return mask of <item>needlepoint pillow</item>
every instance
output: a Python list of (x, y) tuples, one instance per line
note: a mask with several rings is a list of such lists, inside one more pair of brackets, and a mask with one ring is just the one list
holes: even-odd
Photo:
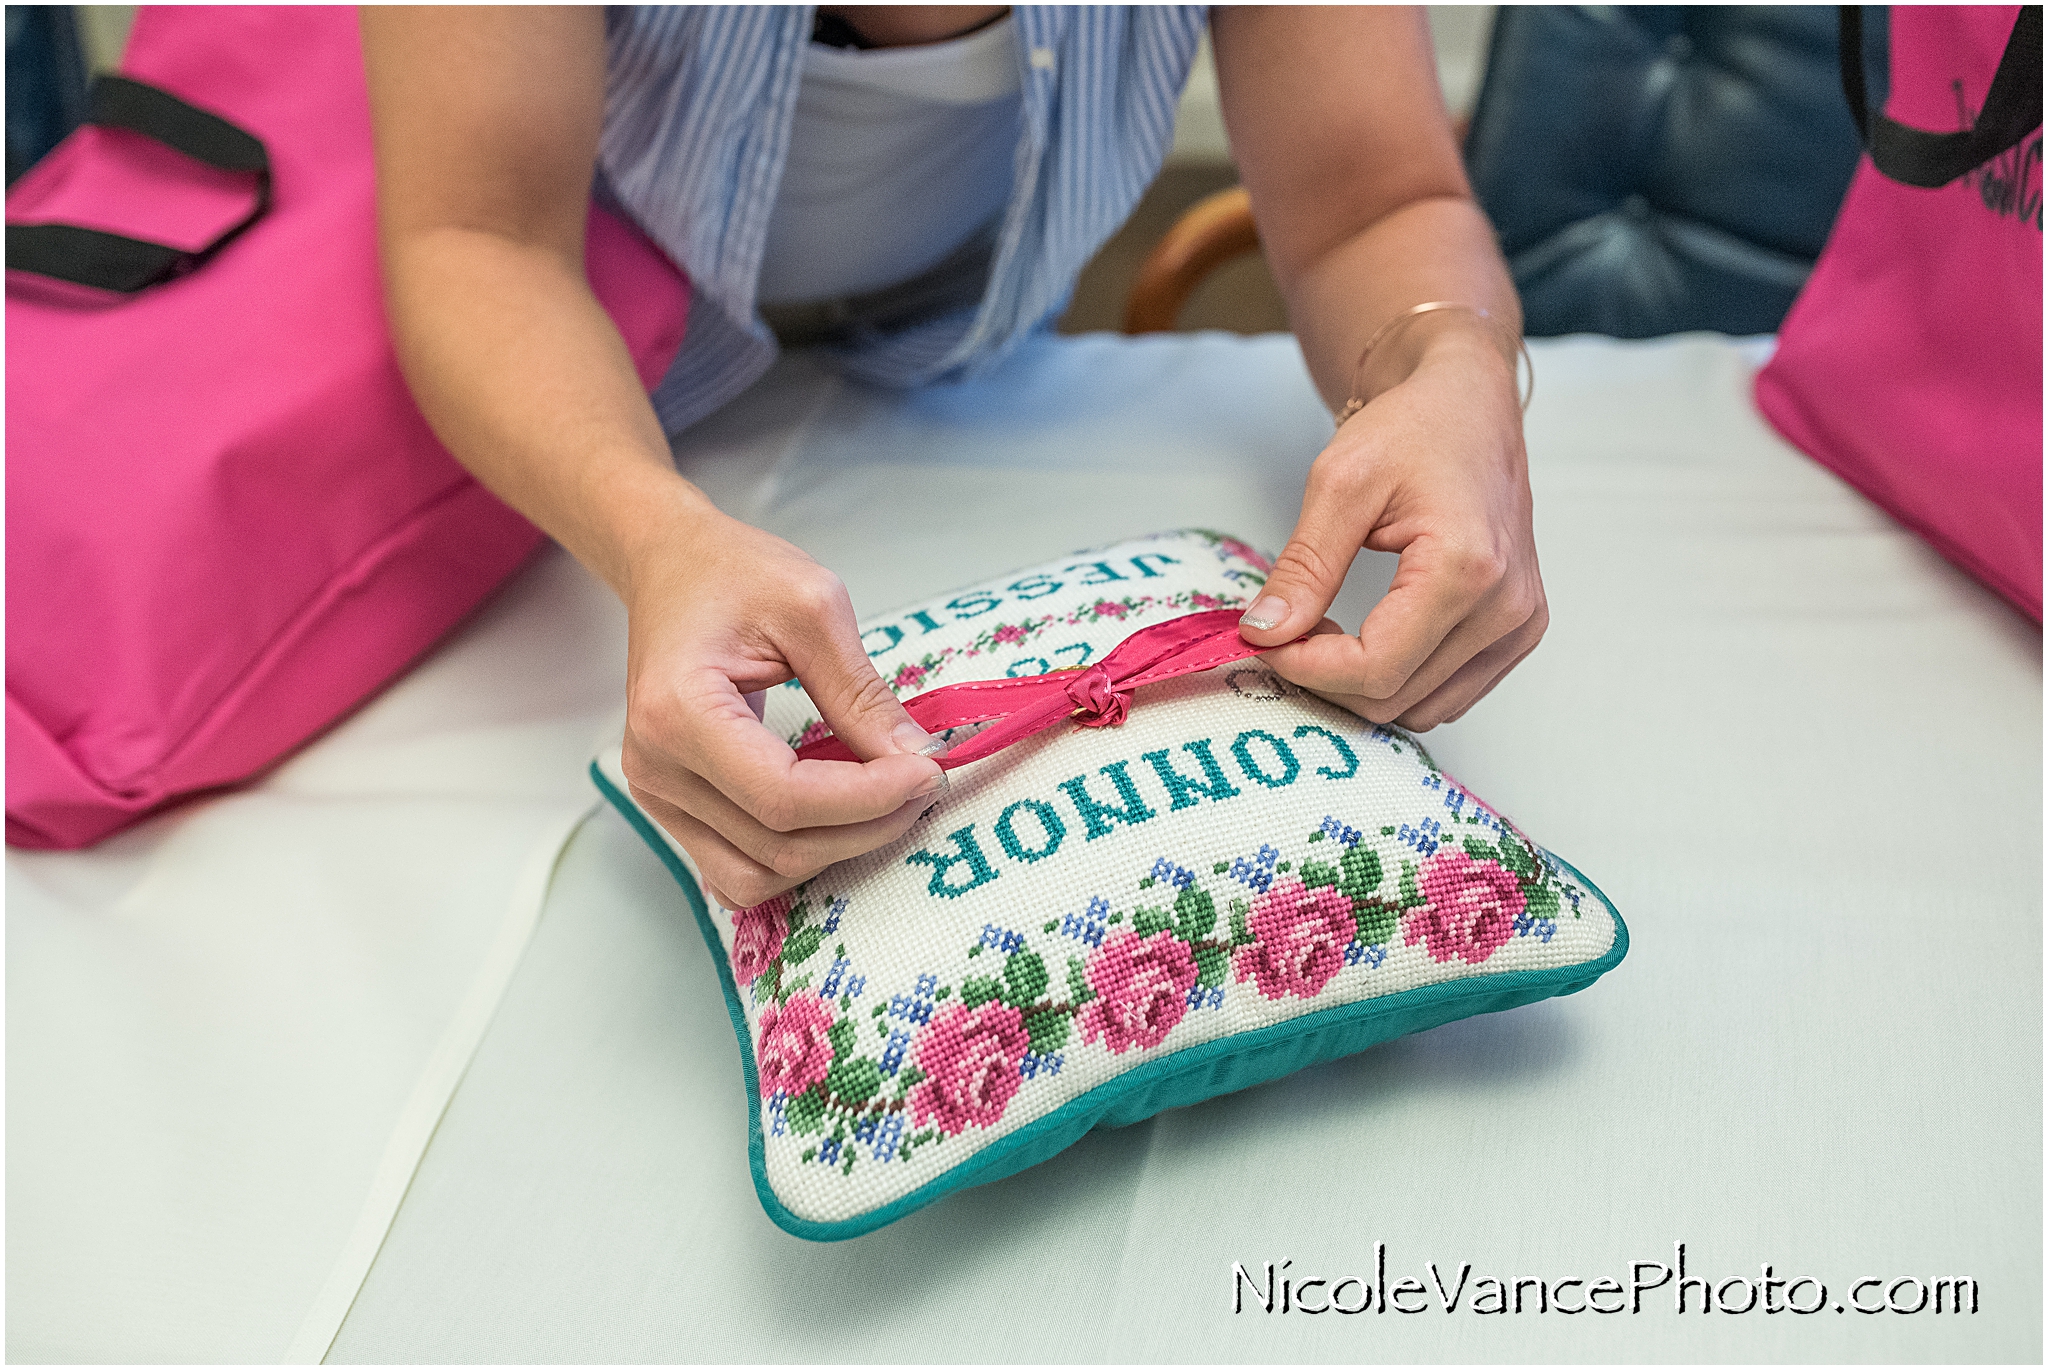
[[(879, 1227), (955, 1189), (1000, 1178), (1051, 1156), (1097, 1125), (1124, 1125), (1456, 1019), (1580, 991), (1623, 958), (1627, 929), (1600, 890), (1444, 773), (1411, 734), (1362, 720), (1276, 677), (1231, 627), (1269, 568), (1257, 551), (1216, 533), (1184, 530), (1072, 555), (869, 621), (862, 635), (879, 670), (923, 724), (949, 736), (952, 785), (897, 843), (830, 868), (788, 894), (741, 911), (708, 906), (688, 856), (630, 800), (614, 747), (591, 766), (598, 787), (670, 867), (708, 942), (738, 1035), (749, 1100), (752, 1174), (767, 1214), (796, 1236), (837, 1240)], [(835, 755), (817, 712), (795, 681), (769, 691), (764, 721), (806, 755)]]

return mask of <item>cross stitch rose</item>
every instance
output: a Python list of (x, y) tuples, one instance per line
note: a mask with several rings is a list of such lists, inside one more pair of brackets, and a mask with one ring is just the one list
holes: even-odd
[(1411, 911), (1403, 920), (1405, 945), (1426, 942), (1430, 956), (1441, 963), (1458, 957), (1474, 965), (1486, 960), (1512, 936), (1514, 920), (1522, 913), (1527, 901), (1513, 873), (1494, 861), (1474, 860), (1461, 851), (1445, 849), (1422, 866), (1417, 879), (1427, 904)]
[(780, 953), (787, 931), (787, 917), (792, 901), (788, 893), (751, 907), (732, 911), (734, 934), (730, 960), (735, 981), (742, 986), (750, 985)]
[(829, 1009), (814, 995), (799, 993), (779, 1006), (771, 1004), (760, 1018), (757, 1052), (758, 1084), (764, 1098), (780, 1091), (792, 1099), (825, 1078), (835, 1053), (828, 1035), (833, 1023)]
[(1229, 537), (1218, 537), (1218, 543), (1224, 550), (1262, 570), (1271, 571), (1271, 563), (1259, 552), (1245, 543)]
[(1158, 1045), (1187, 1013), (1187, 996), (1200, 974), (1193, 955), (1185, 944), (1164, 930), (1146, 938), (1127, 930), (1108, 940), (1086, 965), (1085, 978), (1096, 997), (1083, 1006), (1078, 1018), (1084, 1041), (1100, 1040), (1109, 1051), (1120, 1054), (1133, 1047), (1149, 1048)]
[(1020, 1086), (1019, 1067), (1029, 1043), (1019, 1010), (995, 1000), (972, 1010), (958, 1002), (934, 1018), (916, 1042), (916, 1064), (926, 1077), (909, 1098), (915, 1125), (934, 1122), (945, 1135), (955, 1135), (969, 1126), (988, 1127), (998, 1121)]
[(1234, 964), (1237, 980), (1255, 979), (1259, 992), (1268, 999), (1315, 997), (1343, 965), (1344, 950), (1357, 934), (1351, 901), (1332, 887), (1309, 888), (1296, 878), (1277, 882), (1254, 900), (1247, 924), (1255, 940), (1237, 951)]

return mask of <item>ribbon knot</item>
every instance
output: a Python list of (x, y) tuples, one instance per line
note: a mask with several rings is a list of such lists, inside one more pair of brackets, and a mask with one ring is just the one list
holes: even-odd
[[(982, 758), (1068, 719), (1089, 727), (1118, 726), (1127, 719), (1136, 687), (1198, 672), (1252, 656), (1263, 650), (1243, 640), (1238, 630), (1239, 609), (1217, 609), (1190, 614), (1139, 629), (1083, 672), (1069, 669), (1027, 677), (963, 682), (930, 690), (905, 702), (906, 711), (922, 728), (934, 733), (979, 723), (991, 725), (936, 759), (947, 770)], [(838, 737), (827, 736), (798, 747), (796, 754), (802, 760), (859, 760)]]
[(1131, 693), (1129, 689), (1117, 690), (1106, 665), (1099, 663), (1086, 669), (1065, 685), (1067, 698), (1075, 705), (1074, 718), (1079, 725), (1089, 727), (1120, 726), (1128, 716)]

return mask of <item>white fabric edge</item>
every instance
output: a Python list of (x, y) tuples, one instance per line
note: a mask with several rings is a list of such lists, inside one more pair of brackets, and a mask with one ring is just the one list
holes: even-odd
[(555, 822), (530, 850), (515, 881), (499, 931), (419, 1077), (388, 1140), (358, 1218), (330, 1274), (281, 1360), (286, 1364), (321, 1364), (364, 1284), (444, 1114), (477, 1051), (529, 943), (561, 857), (577, 830), (602, 806), (595, 802)]

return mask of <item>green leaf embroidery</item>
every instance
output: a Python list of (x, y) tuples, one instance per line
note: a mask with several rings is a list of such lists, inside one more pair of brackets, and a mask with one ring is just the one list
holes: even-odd
[(974, 977), (963, 982), (961, 986), (961, 1001), (967, 1008), (972, 1009), (992, 1000), (1000, 998), (1002, 994), (1002, 984), (992, 977)]
[(1468, 836), (1462, 839), (1463, 848), (1467, 855), (1475, 859), (1499, 863), (1501, 856), (1499, 849), (1482, 840)]
[(1042, 927), (1042, 931), (1046, 933), (1051, 933), (1056, 931), (1058, 927), (1058, 920), (1052, 920), (1045, 923)]
[(934, 1002), (943, 1001), (951, 992), (951, 986), (941, 986), (934, 996)]
[(1172, 918), (1168, 911), (1162, 908), (1147, 906), (1141, 906), (1133, 910), (1132, 923), (1134, 930), (1142, 937), (1149, 937), (1170, 927), (1172, 923)]
[(835, 1060), (846, 1055), (852, 1051), (855, 1045), (856, 1035), (855, 1025), (849, 1020), (841, 1019), (833, 1024), (828, 1031), (828, 1038), (834, 1049)]
[(1555, 889), (1546, 885), (1532, 887), (1527, 891), (1526, 912), (1538, 919), (1555, 919), (1560, 908), (1559, 896)]
[(1149, 888), (1156, 883), (1156, 878), (1152, 876), (1148, 875), (1138, 881), (1138, 888), (1142, 889)]
[(1504, 832), (1499, 845), (1500, 857), (1502, 864), (1526, 881), (1532, 881), (1538, 877), (1538, 867), (1531, 852), (1520, 839)]
[(970, 958), (980, 955), (984, 949), (984, 944), (978, 943), (969, 948), (966, 954)]
[(792, 965), (800, 964), (816, 952), (823, 939), (824, 934), (821, 927), (806, 927), (792, 934), (784, 944), (782, 955), (785, 961)]
[(1399, 898), (1401, 906), (1405, 908), (1420, 906), (1427, 902), (1416, 884), (1416, 869), (1413, 864), (1404, 860), (1401, 864), (1401, 874), (1399, 882)]
[(1193, 952), (1198, 968), (1198, 987), (1210, 988), (1224, 983), (1230, 964), (1229, 954), (1224, 948), (1210, 947), (1198, 947)]
[(809, 986), (812, 979), (811, 973), (806, 973), (792, 981), (780, 991), (780, 997), (785, 1001), (790, 997)]
[(1354, 903), (1354, 916), (1358, 940), (1368, 945), (1389, 942), (1399, 926), (1400, 910), (1381, 905), (1362, 903)]
[(852, 1059), (839, 1061), (829, 1069), (825, 1082), (826, 1088), (841, 1100), (849, 1104), (859, 1104), (871, 1097), (879, 1088), (882, 1076), (878, 1064), (868, 1057), (857, 1057)]
[(1231, 940), (1233, 946), (1248, 944), (1255, 940), (1249, 929), (1247, 920), (1248, 906), (1242, 899), (1233, 899), (1230, 905), (1230, 918)]
[(1004, 971), (1005, 999), (1012, 1006), (1022, 1009), (1035, 1003), (1047, 987), (1049, 976), (1043, 958), (1034, 952), (1023, 950), (1010, 955)]
[(1078, 1005), (1094, 998), (1095, 994), (1087, 981), (1085, 973), (1085, 962), (1080, 956), (1069, 957), (1067, 981), (1073, 1002)]
[(1307, 842), (1312, 844), (1324, 840), (1326, 834), (1319, 829), (1309, 832), (1306, 838)]
[(1316, 862), (1304, 861), (1300, 868), (1303, 884), (1309, 888), (1334, 887), (1340, 883), (1340, 871), (1337, 866)]
[(823, 1086), (814, 1085), (786, 1105), (785, 1116), (792, 1130), (799, 1135), (822, 1132), (825, 1105)]
[(1070, 1031), (1070, 1021), (1065, 1013), (1050, 1009), (1026, 1015), (1024, 1025), (1029, 1038), (1029, 1050), (1039, 1055), (1045, 1055), (1059, 1050), (1067, 1042)]
[(1340, 892), (1355, 900), (1370, 895), (1380, 884), (1383, 873), (1379, 854), (1362, 843), (1347, 851), (1340, 863), (1341, 875), (1338, 885)]
[(913, 1086), (926, 1078), (924, 1072), (914, 1064), (903, 1067), (898, 1076), (899, 1084), (905, 1088)]
[(1208, 936), (1216, 925), (1218, 915), (1212, 895), (1191, 885), (1181, 891), (1175, 902), (1175, 934), (1184, 941), (1193, 942)]
[(1229, 866), (1228, 862), (1216, 862), (1212, 868), (1212, 873), (1219, 875), (1227, 873)]

